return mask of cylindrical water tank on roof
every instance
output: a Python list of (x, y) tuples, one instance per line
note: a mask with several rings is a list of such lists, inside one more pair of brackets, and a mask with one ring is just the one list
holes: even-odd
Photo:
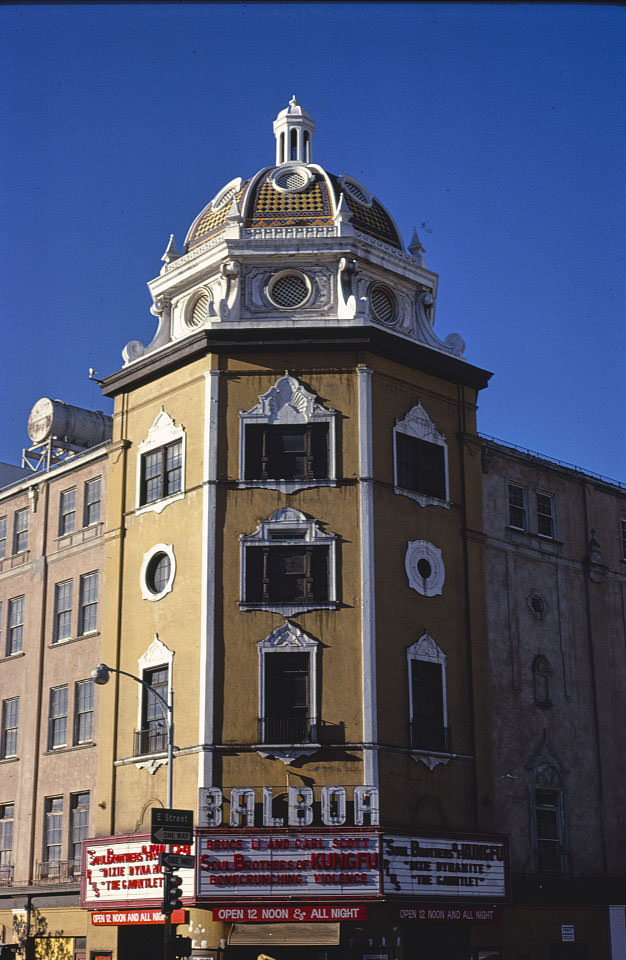
[(112, 435), (112, 418), (99, 411), (92, 411), (67, 404), (62, 401), (42, 397), (32, 408), (28, 422), (28, 432), (33, 444), (41, 443), (51, 438), (79, 447), (90, 447), (110, 439)]

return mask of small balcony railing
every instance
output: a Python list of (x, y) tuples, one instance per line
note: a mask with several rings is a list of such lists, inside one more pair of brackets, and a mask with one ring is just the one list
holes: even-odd
[(418, 720), (412, 720), (410, 723), (410, 736), (411, 748), (419, 750), (447, 753), (451, 752), (451, 745), (450, 728), (434, 723), (426, 723), (422, 717)]
[(54, 860), (52, 861), (44, 861), (36, 863), (36, 882), (41, 883), (58, 883), (67, 882), (80, 879), (80, 862), (75, 860)]
[(260, 743), (276, 745), (306, 743), (317, 742), (317, 725), (314, 718), (298, 717), (288, 718), (258, 718), (258, 734)]
[(134, 732), (134, 756), (141, 756), (145, 755), (163, 753), (167, 751), (168, 739), (166, 729), (157, 727), (140, 730)]
[(11, 864), (0, 864), (0, 886), (13, 886), (14, 866)]

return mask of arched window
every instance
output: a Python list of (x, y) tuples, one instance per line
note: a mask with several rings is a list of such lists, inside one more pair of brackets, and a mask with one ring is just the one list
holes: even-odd
[(298, 143), (297, 145), (298, 136), (297, 129), (293, 128), (290, 132), (290, 158), (293, 162), (298, 159)]
[(283, 131), (280, 135), (280, 147), (279, 158), (280, 156), (279, 162), (282, 163), (285, 161), (285, 134)]
[(308, 131), (304, 131), (304, 159), (306, 163), (311, 163), (310, 139), (310, 135)]

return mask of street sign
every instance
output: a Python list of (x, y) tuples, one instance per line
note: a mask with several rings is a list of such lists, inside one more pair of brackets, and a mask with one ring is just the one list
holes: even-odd
[(163, 866), (171, 868), (169, 869), (188, 868), (193, 868), (195, 865), (195, 857), (192, 855), (165, 853), (159, 853), (159, 864)]
[(151, 815), (151, 842), (156, 843), (172, 843), (189, 845), (193, 843), (193, 811), (186, 810), (159, 808), (152, 807)]

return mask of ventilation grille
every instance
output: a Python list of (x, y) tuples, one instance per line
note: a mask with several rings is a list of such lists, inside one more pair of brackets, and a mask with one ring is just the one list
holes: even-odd
[(306, 185), (307, 181), (303, 174), (297, 171), (290, 171), (284, 173), (277, 177), (275, 182), (277, 186), (286, 191), (293, 191), (301, 189)]
[(393, 321), (395, 314), (395, 301), (393, 295), (387, 288), (380, 286), (375, 286), (371, 293), (371, 304), (375, 316), (380, 322), (389, 323)]
[(209, 298), (208, 294), (202, 294), (194, 304), (190, 317), (187, 322), (190, 327), (196, 327), (201, 325), (208, 319), (209, 311)]
[(307, 299), (309, 291), (306, 283), (303, 277), (297, 274), (287, 274), (281, 276), (272, 284), (271, 291), (271, 297), (275, 304), (281, 307), (296, 307), (300, 305)]
[(213, 204), (213, 209), (216, 210), (223, 208), (227, 204), (231, 202), (236, 195), (237, 191), (237, 187), (233, 187), (225, 192), (223, 195), (217, 197), (217, 199)]

